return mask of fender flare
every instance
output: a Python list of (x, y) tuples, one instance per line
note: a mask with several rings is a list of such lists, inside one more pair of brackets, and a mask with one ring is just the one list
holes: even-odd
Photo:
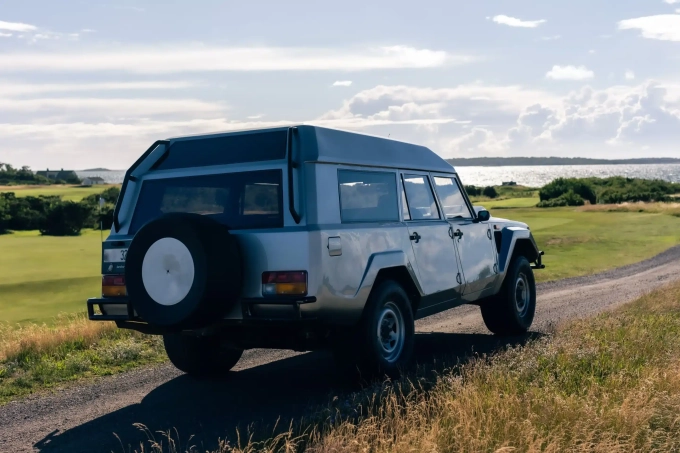
[(424, 294), (421, 287), (414, 267), (404, 252), (400, 250), (393, 251), (381, 252), (372, 254), (369, 258), (360, 284), (354, 297), (367, 301), (371, 290), (380, 271), (387, 268), (404, 267), (408, 272), (420, 294)]
[(541, 264), (541, 256), (544, 254), (539, 249), (533, 236), (529, 229), (518, 227), (506, 227), (502, 229), (501, 249), (498, 256), (499, 270), (499, 274), (505, 274), (516, 247), (518, 241), (529, 241), (534, 256), (529, 256), (528, 259), (533, 262), (537, 262), (540, 267)]

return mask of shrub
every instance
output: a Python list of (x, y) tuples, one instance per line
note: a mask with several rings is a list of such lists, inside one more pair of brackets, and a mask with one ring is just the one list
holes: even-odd
[(543, 208), (555, 207), (574, 206), (582, 206), (586, 203), (581, 196), (571, 190), (556, 198), (541, 201), (537, 206)]
[(55, 204), (51, 206), (46, 214), (43, 224), (40, 229), (41, 234), (45, 235), (60, 236), (72, 236), (80, 234), (80, 231), (85, 227), (91, 212), (87, 205), (70, 201), (66, 201)]
[(482, 190), (473, 185), (468, 185), (464, 187), (467, 194), (471, 197), (478, 196), (482, 195)]
[(570, 191), (579, 196), (582, 200), (586, 200), (593, 204), (597, 203), (597, 196), (594, 188), (590, 182), (582, 179), (576, 179), (558, 178), (542, 188), (539, 193), (539, 197), (542, 202), (560, 197)]
[(498, 194), (495, 188), (491, 186), (488, 186), (483, 189), (482, 194), (487, 197), (490, 198), (495, 198), (499, 195)]

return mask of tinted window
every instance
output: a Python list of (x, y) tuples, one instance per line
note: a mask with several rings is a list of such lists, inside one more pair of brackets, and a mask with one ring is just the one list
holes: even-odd
[(282, 159), (286, 158), (286, 144), (287, 132), (283, 130), (269, 132), (226, 136), (210, 138), (198, 138), (178, 141), (173, 143), (168, 150), (167, 154), (153, 167), (158, 170), (228, 164)]
[(209, 216), (232, 229), (283, 227), (282, 207), (281, 170), (276, 170), (261, 171), (178, 178), (173, 178), (144, 181), (137, 203), (130, 228), (130, 233), (136, 232), (142, 225), (163, 214), (172, 212), (193, 213)]
[(342, 221), (347, 222), (394, 221), (399, 221), (396, 178), (394, 173), (371, 172), (340, 170), (338, 174)]
[(442, 205), (444, 213), (447, 218), (470, 218), (471, 216), (470, 212), (456, 180), (454, 178), (436, 177), (434, 179), (436, 191)]
[(403, 179), (409, 210), (410, 216), (412, 220), (424, 220), (441, 219), (429, 181), (426, 176), (418, 175), (404, 175)]

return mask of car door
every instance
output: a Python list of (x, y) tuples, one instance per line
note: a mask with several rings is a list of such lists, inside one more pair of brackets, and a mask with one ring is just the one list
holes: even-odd
[(403, 194), (405, 194), (403, 201), (408, 209), (404, 209), (404, 220), (407, 225), (409, 235), (416, 260), (418, 274), (422, 289), (428, 296), (435, 295), (435, 297), (425, 297), (420, 306), (423, 308), (456, 299), (460, 296), (460, 285), (463, 277), (458, 277), (459, 271), (457, 258), (454, 246), (449, 235), (449, 224), (441, 215), (434, 195), (429, 177), (426, 173), (410, 172), (402, 174)]
[(498, 269), (496, 252), (493, 241), (493, 233), (488, 222), (478, 222), (470, 204), (467, 200), (457, 177), (450, 175), (433, 175), (434, 186), (440, 201), (445, 216), (453, 231), (452, 236), (460, 258), (465, 286), (463, 291), (464, 295), (475, 293), (483, 290), (493, 285), (496, 279)]

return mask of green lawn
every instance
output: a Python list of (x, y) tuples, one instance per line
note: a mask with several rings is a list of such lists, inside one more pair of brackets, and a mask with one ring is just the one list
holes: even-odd
[[(537, 272), (537, 280), (546, 281), (593, 273), (636, 262), (651, 257), (680, 242), (680, 218), (662, 214), (614, 212), (582, 212), (572, 208), (540, 209), (536, 208), (494, 209), (487, 202), (486, 207), (496, 216), (525, 222), (529, 224), (539, 245), (546, 253), (544, 259), (547, 269)], [(42, 237), (36, 232), (22, 232), (0, 236), (0, 320), (13, 323), (30, 321), (49, 322), (60, 312), (84, 312), (86, 299), (100, 293), (100, 269), (101, 249), (99, 232), (90, 230), (77, 237)], [(510, 206), (517, 200), (521, 202), (530, 199), (502, 200)]]
[[(86, 298), (98, 295), (101, 291), (101, 257), (100, 232), (90, 230), (77, 237), (58, 237), (40, 236), (38, 232), (17, 232), (13, 234), (0, 236), (0, 270), (0, 321), (18, 322), (35, 321), (48, 321), (60, 312), (73, 312), (84, 311)], [(103, 237), (109, 235), (105, 230)]]
[(49, 196), (61, 196), (63, 200), (75, 201), (79, 201), (89, 195), (94, 194), (98, 194), (113, 185), (99, 185), (88, 187), (69, 185), (51, 185), (47, 186), (1, 186), (0, 192), (14, 192), (17, 197), (34, 196), (38, 196), (42, 195)]

